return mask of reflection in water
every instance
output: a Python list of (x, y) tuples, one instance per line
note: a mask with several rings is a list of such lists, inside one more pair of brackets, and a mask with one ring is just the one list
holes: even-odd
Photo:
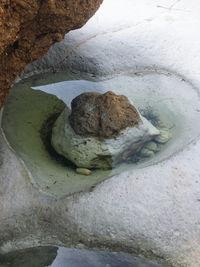
[(80, 250), (76, 249), (70, 249), (62, 247), (57, 248), (57, 247), (44, 246), (40, 247), (30, 248), (26, 249), (8, 253), (0, 256), (0, 267), (158, 267), (162, 265), (154, 264), (138, 258), (133, 257), (127, 254), (110, 252)]

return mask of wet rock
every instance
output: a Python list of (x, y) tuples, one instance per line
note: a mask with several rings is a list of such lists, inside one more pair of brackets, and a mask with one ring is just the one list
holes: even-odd
[(97, 136), (107, 138), (111, 138), (116, 136), (120, 134), (120, 131), (128, 127), (132, 127), (138, 124), (141, 120), (138, 112), (135, 107), (131, 104), (126, 96), (121, 95), (117, 95), (110, 91), (102, 94), (96, 92), (84, 93), (76, 97), (72, 102), (72, 112), (70, 116), (70, 123), (76, 134), (83, 136)]
[[(160, 151), (160, 147), (159, 146), (155, 141), (151, 141), (151, 142), (146, 143), (142, 148), (140, 151), (140, 156), (143, 157), (151, 157), (156, 153), (159, 151)], [(158, 135), (156, 138), (159, 137)]]
[(150, 157), (154, 156), (154, 152), (144, 147), (144, 148), (141, 149), (140, 154), (141, 157)]
[(153, 141), (149, 142), (145, 145), (145, 148), (154, 152), (156, 152), (160, 151), (160, 148), (159, 148), (157, 143)]
[(154, 140), (145, 144), (140, 151), (140, 156), (143, 157), (151, 157), (160, 150), (160, 146), (168, 142), (168, 141), (171, 137), (171, 135), (168, 129), (166, 128), (160, 130), (160, 134), (154, 138)]
[(50, 0), (41, 1), (35, 0), (19, 0), (15, 1), (5, 0), (0, 0), (0, 68), (1, 72), (0, 77), (0, 109), (4, 103), (9, 91), (9, 89), (15, 78), (17, 77), (27, 64), (45, 55), (51, 45), (63, 39), (65, 33), (69, 32), (71, 30), (79, 28), (84, 25), (87, 21), (95, 12), (101, 4), (102, 0), (89, 0), (85, 1), (75, 0), (62, 1)]
[(155, 153), (159, 151), (160, 149), (157, 143), (153, 141), (146, 143), (142, 148), (140, 151), (140, 156), (143, 157), (152, 157)]
[(140, 121), (135, 127), (129, 127), (124, 130), (122, 130), (120, 135), (114, 138), (101, 138), (94, 136), (81, 136), (75, 133), (69, 121), (70, 110), (66, 107), (55, 123), (52, 132), (52, 139), (51, 141), (54, 148), (57, 152), (65, 157), (69, 160), (73, 162), (77, 167), (89, 168), (94, 168), (107, 169), (111, 168), (120, 162), (126, 159), (131, 155), (137, 153), (144, 143), (149, 141), (159, 134), (159, 130), (158, 130), (149, 122), (141, 116)]
[(153, 139), (155, 140), (155, 141), (161, 144), (166, 144), (164, 143), (168, 142), (171, 137), (171, 135), (168, 129), (166, 127), (165, 129), (161, 129), (160, 131), (160, 135)]

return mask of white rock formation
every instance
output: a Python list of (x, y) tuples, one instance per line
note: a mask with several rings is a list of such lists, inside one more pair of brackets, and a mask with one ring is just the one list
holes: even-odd
[[(16, 248), (17, 241), (21, 245), (31, 239), (34, 233), (41, 229), (43, 233), (49, 233), (50, 238), (54, 238), (57, 228), (61, 233), (56, 238), (64, 243), (63, 238), (74, 240), (76, 236), (79, 243), (81, 239), (95, 248), (101, 243), (105, 247), (111, 244), (116, 245), (120, 244), (123, 249), (129, 247), (133, 251), (155, 258), (165, 266), (182, 267), (200, 267), (200, 261), (200, 166), (199, 162), (200, 154), (200, 142), (199, 138), (188, 144), (186, 140), (181, 151), (154, 165), (127, 171), (115, 176), (100, 184), (91, 192), (79, 194), (70, 198), (62, 199), (54, 203), (52, 199), (45, 200), (43, 195), (39, 198), (27, 177), (23, 177), (24, 171), (16, 155), (6, 144), (0, 135), (1, 146), (0, 153), (3, 158), (3, 162), (0, 168), (1, 232), (1, 249)], [(200, 52), (200, 38), (197, 30), (200, 26), (200, 6), (198, 0), (167, 0), (105, 0), (96, 14), (82, 29), (70, 32), (62, 43), (53, 46), (45, 58), (32, 64), (27, 68), (26, 73), (43, 71), (51, 68), (65, 70), (70, 68), (74, 70), (108, 74), (129, 69), (137, 71), (153, 70), (162, 74), (167, 70), (168, 77), (172, 77), (172, 73), (178, 74), (184, 85), (184, 80), (188, 81), (195, 86), (197, 93), (200, 94), (200, 61), (198, 56)], [(193, 89), (184, 92), (192, 105), (184, 106), (190, 113), (194, 104)], [(182, 103), (182, 95), (176, 86), (172, 88), (177, 99)], [(197, 122), (193, 127), (189, 127), (188, 139), (198, 128)], [(77, 91), (77, 83), (69, 91), (75, 98)], [(155, 95), (159, 86), (164, 83), (162, 79), (155, 83)], [(42, 220), (41, 213), (47, 214)], [(66, 100), (71, 100), (66, 92)], [(19, 231), (23, 233), (21, 240)], [(200, 106), (195, 110), (200, 111)]]
[(142, 122), (138, 126), (127, 128), (120, 133), (122, 134), (115, 138), (100, 139), (97, 137), (84, 137), (76, 134), (70, 124), (68, 118), (70, 114), (70, 110), (66, 107), (62, 113), (56, 121), (52, 133), (52, 144), (54, 148), (57, 152), (65, 157), (69, 160), (76, 164), (78, 167), (106, 169), (111, 168), (121, 161), (125, 160), (129, 155), (137, 153), (143, 144), (158, 136), (160, 132), (149, 122), (145, 118), (141, 116)]

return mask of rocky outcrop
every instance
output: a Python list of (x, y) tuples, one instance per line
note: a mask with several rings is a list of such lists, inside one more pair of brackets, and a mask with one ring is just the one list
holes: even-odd
[(143, 144), (158, 136), (160, 132), (149, 122), (141, 116), (140, 123), (133, 127), (128, 127), (120, 132), (120, 135), (114, 138), (101, 138), (94, 136), (81, 136), (76, 134), (70, 124), (69, 120), (69, 116), (71, 111), (66, 107), (55, 123), (52, 132), (52, 137), (51, 141), (54, 148), (58, 153), (74, 163), (77, 167), (90, 168), (105, 169), (109, 169), (113, 167), (122, 161), (126, 160), (130, 155), (136, 154), (143, 145)]
[(127, 97), (123, 95), (117, 95), (110, 91), (109, 91), (104, 94), (101, 94), (96, 92), (84, 93), (76, 97), (71, 103), (72, 111), (70, 118), (70, 122), (72, 127), (76, 134), (83, 136), (97, 136), (107, 138), (111, 138), (116, 136), (120, 134), (120, 131), (128, 127), (132, 127), (138, 124), (141, 120), (139, 114), (136, 109), (129, 101)]
[(103, 0), (42, 0), (17, 0), (13, 1), (7, 0), (1, 0), (0, 5), (0, 71), (0, 108), (2, 107), (9, 92), (9, 89), (13, 81), (19, 74), (27, 64), (45, 55), (49, 48), (52, 44), (63, 39), (65, 33), (83, 26), (95, 12)]

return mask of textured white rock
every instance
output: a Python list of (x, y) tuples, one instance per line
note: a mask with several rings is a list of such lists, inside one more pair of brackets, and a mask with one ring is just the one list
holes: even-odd
[[(128, 246), (136, 251), (151, 253), (164, 261), (168, 261), (169, 266), (188, 267), (199, 267), (200, 243), (200, 166), (199, 162), (200, 154), (200, 143), (199, 139), (194, 143), (184, 146), (184, 150), (157, 164), (138, 169), (124, 172), (98, 185), (93, 192), (81, 194), (76, 197), (72, 197), (71, 202), (60, 202), (60, 213), (56, 210), (56, 224), (51, 233), (59, 226), (59, 230), (65, 234), (70, 232), (70, 224), (76, 229), (75, 233), (83, 240), (93, 242), (97, 247), (97, 240), (103, 244), (120, 244), (124, 247)], [(109, 74), (126, 70), (141, 71), (148, 69), (162, 72), (177, 73), (183, 78), (195, 85), (197, 92), (200, 93), (200, 61), (198, 56), (200, 52), (200, 39), (197, 30), (200, 26), (200, 6), (198, 0), (134, 0), (104, 0), (101, 8), (91, 20), (82, 29), (70, 32), (62, 43), (55, 45), (44, 59), (28, 66), (27, 71), (39, 71), (53, 67), (57, 69), (66, 69), (70, 67), (75, 70)], [(22, 181), (16, 181), (16, 168), (20, 177), (19, 166), (10, 164), (10, 161), (16, 162), (9, 154), (0, 170), (0, 176), (3, 181), (2, 200), (1, 218), (5, 218), (5, 224), (12, 219), (16, 221), (14, 213), (27, 204), (28, 197), (24, 199), (21, 191), (26, 189), (27, 183), (22, 185)], [(24, 210), (23, 217), (30, 211), (30, 206)], [(26, 223), (20, 223), (20, 229), (26, 229)], [(9, 229), (16, 229), (14, 221)], [(190, 129), (191, 133), (195, 130), (195, 126)], [(47, 216), (48, 220), (55, 217)], [(12, 184), (8, 183), (8, 176)], [(52, 201), (49, 205), (52, 209)], [(13, 215), (8, 206), (12, 209)], [(190, 93), (188, 89), (188, 98)], [(193, 102), (191, 98), (191, 106)]]
[(76, 134), (70, 124), (68, 118), (70, 114), (70, 110), (66, 107), (55, 123), (52, 132), (52, 144), (54, 148), (58, 153), (62, 155), (75, 164), (79, 167), (92, 168), (97, 168), (106, 169), (111, 168), (121, 161), (125, 160), (129, 155), (137, 153), (143, 144), (149, 141), (155, 137), (159, 135), (160, 131), (157, 129), (149, 122), (143, 117), (141, 115), (142, 123), (134, 127), (123, 130), (119, 136), (115, 138), (104, 139), (100, 139), (96, 137), (84, 137)]

